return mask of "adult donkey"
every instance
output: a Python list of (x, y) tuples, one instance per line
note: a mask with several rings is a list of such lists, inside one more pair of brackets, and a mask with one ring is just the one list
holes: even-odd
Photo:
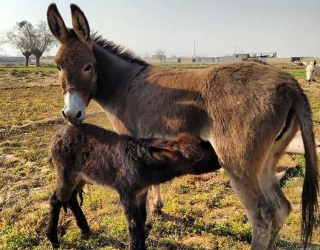
[(279, 231), (291, 210), (291, 205), (284, 195), (274, 174), (276, 163), (300, 126), (306, 151), (306, 170), (302, 195), (302, 238), (305, 249), (311, 239), (318, 202), (318, 170), (310, 106), (306, 97), (295, 79), (288, 74), (268, 65), (252, 61), (193, 71), (180, 71), (148, 65), (121, 47), (96, 35), (91, 35), (88, 22), (83, 12), (76, 5), (71, 4), (73, 30), (67, 28), (55, 4), (51, 4), (48, 9), (47, 16), (50, 29), (61, 44), (55, 59), (59, 72), (59, 80), (63, 89), (65, 105), (62, 111), (62, 116), (73, 124), (81, 123), (85, 115), (85, 108), (91, 99), (95, 100), (106, 112), (116, 132), (130, 134), (136, 137), (172, 137), (182, 131), (193, 133), (210, 142), (218, 155), (220, 164), (227, 173), (234, 191), (243, 204), (253, 228), (251, 248), (259, 250), (272, 249)]

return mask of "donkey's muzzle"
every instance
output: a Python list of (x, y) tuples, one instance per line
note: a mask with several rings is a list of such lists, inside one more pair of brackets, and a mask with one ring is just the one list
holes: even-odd
[(60, 112), (62, 113), (62, 117), (71, 123), (71, 124), (76, 125), (82, 123), (84, 116), (82, 111), (80, 110), (77, 112), (67, 112), (66, 109), (64, 109)]
[(65, 100), (65, 105), (61, 112), (62, 112), (62, 117), (70, 122), (71, 124), (76, 125), (82, 123), (83, 120), (85, 116), (86, 100), (84, 100), (82, 96), (78, 92), (73, 90), (74, 91), (67, 91), (64, 98)]

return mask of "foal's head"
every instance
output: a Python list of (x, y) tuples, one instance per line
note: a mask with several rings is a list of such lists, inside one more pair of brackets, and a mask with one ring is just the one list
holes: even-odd
[(73, 124), (77, 124), (81, 123), (85, 115), (85, 109), (90, 100), (95, 95), (97, 78), (95, 70), (96, 61), (92, 51), (93, 45), (93, 41), (91, 37), (89, 25), (87, 20), (80, 8), (73, 4), (70, 5), (72, 16), (72, 21), (73, 29), (68, 29), (65, 24), (55, 4), (51, 4), (48, 9), (47, 14), (47, 18), (50, 29), (53, 34), (60, 43), (60, 47), (56, 56), (55, 61), (59, 70), (59, 80), (63, 89), (65, 106), (62, 110), (62, 116)]

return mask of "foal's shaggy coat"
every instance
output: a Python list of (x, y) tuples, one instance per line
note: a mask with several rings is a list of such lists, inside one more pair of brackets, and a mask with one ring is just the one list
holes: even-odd
[(57, 236), (57, 227), (61, 206), (67, 206), (71, 209), (82, 232), (86, 234), (90, 231), (88, 224), (77, 201), (77, 193), (81, 194), (82, 189), (86, 182), (104, 186), (110, 186), (117, 190), (124, 208), (131, 238), (130, 244), (132, 249), (146, 249), (145, 242), (146, 200), (149, 187), (153, 184), (159, 184), (179, 176), (189, 174), (200, 174), (212, 171), (221, 167), (210, 143), (186, 133), (182, 133), (172, 140), (148, 139), (134, 139), (128, 136), (123, 136), (96, 126), (87, 124), (82, 124), (75, 127), (70, 125), (63, 128), (53, 137), (50, 148), (51, 160), (56, 170), (57, 177), (55, 190), (50, 199), (50, 218), (47, 235), (54, 248), (59, 247), (59, 242)]
[[(79, 7), (72, 3), (71, 8), (73, 30), (67, 28), (55, 4), (50, 4), (47, 13), (48, 23), (51, 31), (61, 44), (55, 59), (59, 70), (59, 81), (63, 89), (65, 105), (62, 112), (64, 117), (73, 124), (81, 123), (84, 117), (86, 106), (92, 97), (104, 109), (115, 130), (119, 133), (132, 135), (136, 137), (147, 137), (170, 138), (181, 132), (189, 132), (209, 141), (217, 153), (220, 162), (230, 179), (232, 187), (244, 206), (253, 229), (251, 248), (258, 250), (272, 249), (280, 229), (292, 209), (278, 183), (274, 173), (276, 164), (300, 126), (306, 154), (306, 171), (302, 195), (302, 237), (305, 249), (312, 236), (312, 232), (315, 220), (315, 213), (318, 207), (318, 170), (310, 106), (307, 99), (297, 81), (287, 73), (268, 65), (251, 61), (200, 70), (184, 71), (151, 66), (116, 45), (99, 37), (90, 35), (90, 28), (86, 17)], [(156, 201), (157, 207), (161, 207), (162, 201), (159, 195)]]

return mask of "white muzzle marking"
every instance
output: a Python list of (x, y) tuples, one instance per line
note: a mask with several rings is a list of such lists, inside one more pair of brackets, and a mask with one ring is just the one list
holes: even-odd
[(75, 92), (69, 93), (71, 92), (67, 92), (64, 98), (65, 106), (62, 111), (62, 115), (64, 119), (66, 119), (71, 123), (74, 125), (79, 124), (81, 123), (84, 118), (85, 114), (85, 108), (86, 106), (83, 100), (79, 94), (80, 93)]

